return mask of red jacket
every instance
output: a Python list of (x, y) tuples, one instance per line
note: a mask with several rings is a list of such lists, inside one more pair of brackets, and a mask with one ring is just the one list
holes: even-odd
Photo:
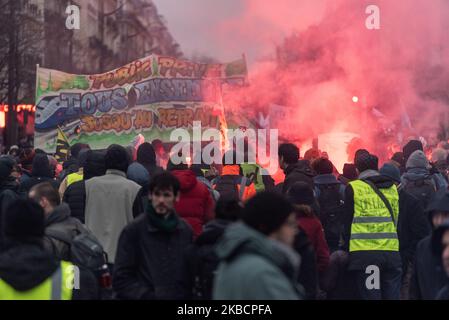
[(175, 170), (171, 172), (180, 182), (181, 188), (180, 199), (175, 208), (178, 214), (188, 222), (193, 229), (195, 237), (201, 234), (204, 224), (214, 218), (214, 202), (208, 189), (204, 184), (198, 181), (193, 171), (189, 170)]
[(325, 239), (324, 231), (320, 221), (317, 217), (313, 216), (314, 217), (298, 217), (298, 223), (300, 228), (304, 230), (315, 251), (317, 260), (317, 264), (319, 273), (324, 272), (328, 268), (329, 264), (329, 255), (330, 257), (329, 249), (327, 243)]

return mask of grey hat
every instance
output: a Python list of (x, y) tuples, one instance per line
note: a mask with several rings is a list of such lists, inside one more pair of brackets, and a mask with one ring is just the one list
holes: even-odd
[(406, 169), (416, 168), (429, 169), (431, 168), (429, 161), (423, 151), (419, 150), (416, 150), (411, 154), (406, 163)]

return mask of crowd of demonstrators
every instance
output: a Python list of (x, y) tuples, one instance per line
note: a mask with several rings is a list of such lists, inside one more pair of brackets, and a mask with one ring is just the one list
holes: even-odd
[[(160, 141), (140, 144), (137, 149), (112, 144), (105, 150), (91, 150), (89, 145), (78, 143), (71, 147), (69, 159), (61, 164), (40, 149), (12, 147), (8, 155), (0, 156), (0, 299), (249, 299), (447, 299), (449, 294), (449, 232), (448, 147), (443, 143), (434, 149), (429, 161), (419, 140), (413, 140), (380, 167), (377, 156), (362, 148), (356, 151), (353, 163), (346, 163), (340, 175), (331, 161), (332, 155), (310, 148), (301, 159), (299, 147), (291, 143), (281, 144), (278, 149), (279, 165), (286, 178), (276, 185), (262, 165), (248, 161), (248, 143), (242, 160), (233, 149), (224, 153), (222, 165), (175, 163), (168, 156), (169, 152)], [(80, 268), (82, 290), (62, 288), (59, 282), (69, 280), (72, 264)], [(368, 285), (372, 273), (378, 273), (378, 280)], [(103, 289), (110, 290), (111, 294), (104, 295)]]

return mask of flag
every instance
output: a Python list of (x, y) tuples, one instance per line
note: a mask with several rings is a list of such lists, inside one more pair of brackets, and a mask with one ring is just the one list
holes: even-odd
[(55, 157), (58, 162), (63, 162), (63, 161), (67, 160), (70, 145), (64, 133), (58, 125), (57, 130), (57, 135), (56, 148)]

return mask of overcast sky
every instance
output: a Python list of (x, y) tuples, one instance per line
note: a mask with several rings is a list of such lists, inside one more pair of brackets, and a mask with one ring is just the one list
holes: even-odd
[(293, 24), (300, 31), (308, 26), (321, 20), (321, 18), (326, 0), (278, 0), (274, 2), (265, 0), (207, 0), (153, 0), (157, 7), (160, 14), (164, 16), (168, 24), (168, 28), (180, 46), (187, 58), (203, 55), (215, 58), (222, 62), (229, 62), (239, 58), (245, 52), (250, 68), (253, 62), (274, 55), (276, 45), (280, 43), (284, 36), (291, 33)]
[(233, 60), (239, 57), (243, 50), (231, 56), (231, 52), (223, 52), (220, 39), (217, 39), (216, 30), (221, 23), (237, 16), (242, 9), (242, 1), (238, 0), (213, 1), (209, 0), (153, 0), (157, 7), (160, 14), (164, 16), (168, 23), (169, 30), (181, 46), (181, 48), (187, 57), (195, 53), (211, 56), (221, 60)]

